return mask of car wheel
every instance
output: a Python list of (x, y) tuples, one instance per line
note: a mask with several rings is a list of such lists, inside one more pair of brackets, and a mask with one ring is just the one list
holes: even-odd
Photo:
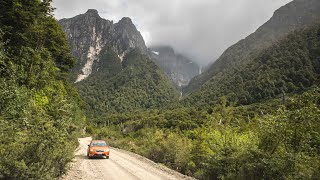
[(109, 159), (109, 156), (106, 156), (106, 159)]

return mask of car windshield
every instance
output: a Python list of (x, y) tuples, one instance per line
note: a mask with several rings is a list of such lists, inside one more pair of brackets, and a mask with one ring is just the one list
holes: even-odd
[(106, 146), (106, 143), (104, 142), (94, 142), (93, 141), (92, 146)]

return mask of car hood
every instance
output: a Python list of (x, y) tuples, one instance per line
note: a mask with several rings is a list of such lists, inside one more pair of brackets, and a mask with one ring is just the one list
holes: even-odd
[(105, 150), (109, 149), (109, 147), (95, 146), (93, 147), (91, 147), (91, 149), (96, 150)]

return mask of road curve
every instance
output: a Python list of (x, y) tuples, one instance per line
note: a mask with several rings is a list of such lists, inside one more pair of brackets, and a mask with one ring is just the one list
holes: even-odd
[(193, 178), (183, 175), (175, 171), (169, 169), (161, 165), (155, 163), (143, 157), (130, 152), (114, 148), (111, 148), (110, 153), (110, 159), (88, 159), (86, 156), (87, 146), (91, 140), (91, 137), (87, 137), (85, 138), (78, 138), (79, 146), (75, 154), (75, 160), (71, 167), (70, 171), (61, 179), (65, 180), (88, 179), (113, 180), (152, 180), (175, 179), (193, 179)]

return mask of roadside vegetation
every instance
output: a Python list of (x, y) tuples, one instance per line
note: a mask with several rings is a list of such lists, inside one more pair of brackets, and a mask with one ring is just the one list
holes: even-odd
[(319, 149), (320, 141), (320, 88), (313, 88), (306, 93), (288, 98), (284, 106), (281, 99), (269, 101), (264, 104), (256, 104), (235, 107), (227, 106), (225, 98), (221, 98), (219, 104), (208, 110), (185, 108), (172, 110), (139, 112), (132, 114), (121, 114), (101, 117), (100, 121), (96, 121), (96, 126), (90, 126), (87, 130), (98, 138), (104, 139), (113, 146), (129, 150), (144, 156), (188, 175), (201, 179), (317, 179), (319, 175), (320, 153)]
[(67, 169), (67, 164), (72, 160), (74, 150), (77, 145), (76, 138), (84, 124), (85, 118), (79, 106), (81, 101), (77, 92), (68, 82), (69, 70), (73, 67), (75, 60), (70, 54), (70, 50), (64, 34), (60, 27), (52, 16), (51, 0), (34, 0), (30, 1), (10, 0), (2, 0), (0, 4), (0, 125), (0, 179), (53, 179), (65, 173)]

